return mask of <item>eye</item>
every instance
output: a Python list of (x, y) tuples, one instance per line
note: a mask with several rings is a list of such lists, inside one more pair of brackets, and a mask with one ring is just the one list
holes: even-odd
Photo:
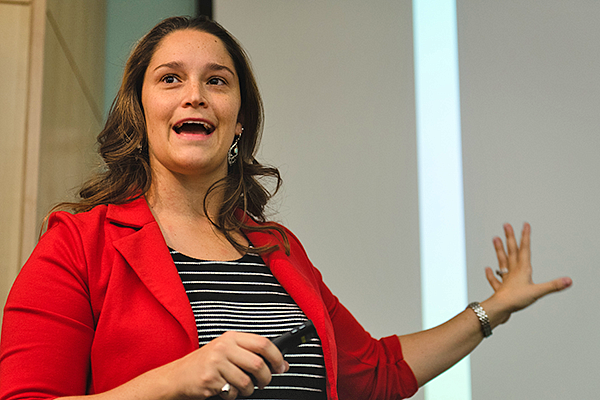
[(177, 76), (172, 74), (168, 74), (161, 78), (161, 82), (168, 84), (171, 84), (176, 83), (180, 81), (178, 77)]
[(213, 77), (208, 80), (208, 84), (211, 85), (223, 85), (227, 84), (226, 80), (222, 79), (224, 78), (217, 77)]

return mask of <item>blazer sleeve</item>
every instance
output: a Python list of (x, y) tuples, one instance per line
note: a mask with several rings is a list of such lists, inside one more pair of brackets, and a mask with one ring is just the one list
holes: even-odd
[(60, 396), (86, 394), (90, 365), (90, 350), (94, 334), (94, 319), (90, 301), (85, 257), (81, 239), (76, 226), (70, 218), (63, 214), (62, 218), (55, 215), (50, 220), (51, 227), (43, 236), (17, 278), (9, 295), (4, 312), (0, 351), (0, 399), (52, 398)]
[(416, 379), (410, 367), (403, 358), (400, 342), (398, 336), (390, 336), (377, 340), (372, 337), (321, 281), (321, 293), (330, 315), (334, 328), (338, 360), (338, 393), (340, 399), (399, 399), (411, 397), (418, 391), (418, 385)]

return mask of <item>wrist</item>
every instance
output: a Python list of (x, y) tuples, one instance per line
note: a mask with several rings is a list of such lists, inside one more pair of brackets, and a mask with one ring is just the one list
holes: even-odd
[(481, 333), (483, 334), (484, 338), (486, 338), (492, 335), (492, 330), (489, 318), (486, 312), (479, 302), (472, 302), (466, 307), (472, 310), (475, 314), (479, 320)]
[(511, 314), (510, 310), (505, 306), (504, 306), (502, 301), (496, 295), (492, 295), (491, 297), (481, 302), (481, 306), (486, 310), (491, 328), (493, 329), (498, 326), (507, 322)]
[(174, 361), (146, 372), (138, 377), (139, 382), (144, 389), (148, 391), (148, 397), (157, 400), (167, 400), (179, 398), (183, 398), (184, 393), (177, 392), (176, 376), (173, 366)]

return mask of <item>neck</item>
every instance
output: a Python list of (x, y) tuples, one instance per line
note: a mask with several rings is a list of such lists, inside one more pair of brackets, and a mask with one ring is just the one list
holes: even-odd
[(217, 189), (213, 190), (206, 199), (206, 212), (204, 208), (205, 197), (209, 189), (217, 180), (202, 180), (194, 179), (184, 176), (155, 174), (152, 180), (152, 184), (146, 196), (147, 201), (152, 211), (157, 216), (166, 215), (173, 217), (191, 219), (206, 219), (209, 217), (214, 220), (219, 211), (223, 201), (223, 195), (221, 190)]
[[(192, 184), (187, 180), (181, 178), (172, 180), (153, 176), (152, 186), (146, 195), (147, 202), (162, 232), (167, 245), (189, 256), (201, 259), (214, 260), (231, 260), (239, 258), (242, 254), (229, 241), (223, 232), (219, 231), (209, 220), (216, 221), (216, 217), (223, 202), (223, 193), (218, 189), (211, 192), (208, 197), (205, 211), (203, 205), (206, 194), (212, 183), (207, 184), (196, 181)], [(230, 232), (238, 244), (247, 245), (247, 242), (241, 232)]]

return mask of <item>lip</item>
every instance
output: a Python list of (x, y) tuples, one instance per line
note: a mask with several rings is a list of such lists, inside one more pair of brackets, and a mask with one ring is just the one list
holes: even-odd
[(176, 126), (183, 123), (190, 121), (198, 122), (202, 122), (207, 123), (213, 126), (215, 126), (215, 124), (209, 120), (208, 119), (200, 118), (186, 118), (182, 119), (173, 124), (173, 126)]

